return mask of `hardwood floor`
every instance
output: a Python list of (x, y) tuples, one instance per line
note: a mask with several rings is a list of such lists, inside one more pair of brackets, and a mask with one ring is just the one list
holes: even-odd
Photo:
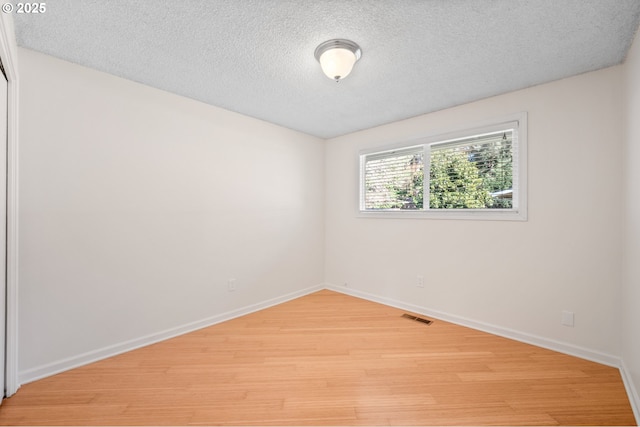
[(401, 317), (404, 311), (329, 291), (321, 291), (287, 303), (22, 386), (16, 395), (6, 400), (0, 408), (0, 425), (470, 425), (636, 425), (620, 375), (617, 369), (436, 320), (431, 326)]

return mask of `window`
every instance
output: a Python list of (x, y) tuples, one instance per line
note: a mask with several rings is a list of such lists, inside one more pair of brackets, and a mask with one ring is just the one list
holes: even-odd
[(417, 140), (382, 150), (363, 152), (360, 156), (360, 213), (366, 216), (421, 217), (461, 219), (469, 218), (486, 219), (526, 219), (526, 114), (522, 113), (507, 120), (462, 131)]

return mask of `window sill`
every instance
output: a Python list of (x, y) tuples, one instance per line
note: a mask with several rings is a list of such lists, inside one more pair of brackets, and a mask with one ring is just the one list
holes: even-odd
[(384, 210), (368, 211), (358, 210), (357, 218), (380, 218), (403, 219), (422, 219), (445, 220), (479, 220), (502, 221), (527, 221), (527, 215), (526, 211), (508, 210), (494, 209), (496, 210), (471, 210), (424, 210), (420, 211), (396, 210)]

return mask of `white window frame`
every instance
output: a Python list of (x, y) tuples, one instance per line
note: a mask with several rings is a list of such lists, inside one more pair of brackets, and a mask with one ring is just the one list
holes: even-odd
[[(522, 112), (494, 120), (482, 122), (462, 129), (447, 130), (402, 142), (359, 151), (359, 177), (358, 184), (359, 188), (358, 217), (365, 218), (388, 218), (435, 219), (468, 220), (497, 220), (526, 221), (528, 217), (527, 210), (527, 112)], [(515, 131), (513, 150), (513, 172), (514, 190), (513, 208), (509, 209), (430, 209), (426, 207), (421, 210), (368, 210), (364, 209), (365, 190), (364, 185), (365, 161), (368, 155), (423, 145), (425, 152), (424, 160), (425, 176), (429, 172), (430, 146), (434, 144), (446, 144), (448, 141), (501, 130), (512, 127)], [(428, 180), (425, 180), (425, 201), (428, 201)]]

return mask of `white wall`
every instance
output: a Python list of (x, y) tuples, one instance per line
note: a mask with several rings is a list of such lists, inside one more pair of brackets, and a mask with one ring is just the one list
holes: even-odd
[(625, 261), (624, 265), (622, 309), (623, 313), (622, 358), (629, 376), (628, 378), (636, 404), (636, 417), (640, 423), (640, 110), (640, 35), (636, 39), (629, 53), (625, 64), (626, 78), (626, 150), (624, 154), (625, 162), (625, 196), (626, 206), (625, 229)]
[[(621, 217), (622, 177), (622, 67), (618, 66), (519, 91), (329, 140), (326, 152), (326, 256), (325, 281), (339, 287), (345, 282), (355, 291), (424, 308), (426, 312), (438, 312), (543, 339), (549, 343), (558, 342), (587, 351), (587, 355), (614, 363), (620, 352)], [(525, 222), (357, 218), (356, 214), (358, 197), (358, 150), (380, 146), (520, 112), (528, 111), (529, 220)], [(575, 312), (575, 328), (565, 327), (560, 324), (562, 309)], [(425, 289), (416, 288), (416, 275), (425, 275)]]
[[(306, 135), (23, 49), (19, 53), (21, 77), (19, 367), (22, 382), (138, 342), (140, 338), (320, 285), (323, 281), (324, 212), (323, 141)], [(227, 292), (228, 278), (237, 278), (237, 292)]]

